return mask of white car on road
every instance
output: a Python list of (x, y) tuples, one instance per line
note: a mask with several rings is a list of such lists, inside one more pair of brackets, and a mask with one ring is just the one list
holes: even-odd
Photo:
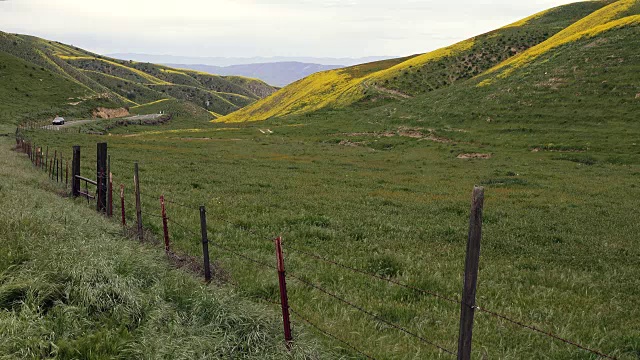
[(57, 116), (56, 116), (53, 121), (52, 124), (55, 125), (64, 125), (65, 121), (63, 117)]

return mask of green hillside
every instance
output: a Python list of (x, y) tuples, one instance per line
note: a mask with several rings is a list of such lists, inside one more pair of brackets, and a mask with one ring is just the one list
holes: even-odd
[(464, 41), (446, 48), (394, 62), (383, 62), (330, 71), (312, 75), (284, 88), (271, 96), (220, 120), (234, 122), (266, 119), (275, 116), (308, 112), (325, 108), (341, 108), (361, 101), (374, 102), (387, 98), (402, 99), (430, 92), (473, 77), (528, 49), (545, 41), (572, 24), (597, 10), (610, 5), (613, 0), (583, 2), (567, 5), (545, 11), (502, 28)]
[(87, 114), (96, 107), (109, 107), (117, 105), (110, 96), (97, 93), (79, 83), (70, 77), (61, 76), (57, 72), (53, 72), (48, 69), (23, 60), (0, 50), (0, 123), (16, 123), (23, 120), (31, 120), (51, 116), (57, 113), (68, 115), (82, 116)]
[(115, 76), (96, 71), (88, 70), (82, 70), (86, 75), (98, 83), (110, 89), (114, 92), (125, 98), (134, 105), (142, 104), (156, 101), (162, 99), (168, 98), (168, 96), (141, 84)]
[(179, 85), (154, 85), (148, 87), (156, 91), (174, 98), (188, 101), (203, 108), (208, 111), (212, 111), (221, 114), (228, 114), (239, 109), (240, 107), (253, 102), (254, 100), (238, 95), (215, 92), (200, 88), (191, 86)]
[[(26, 62), (26, 66), (53, 74), (48, 80), (48, 92), (32, 92), (33, 111), (14, 113), (12, 109), (25, 109), (22, 103), (10, 104), (9, 93), (18, 91), (4, 81), (1, 86), (6, 84), (0, 93), (8, 97), (0, 98), (3, 104), (0, 110), (14, 117), (4, 121), (19, 122), (32, 115), (31, 120), (46, 118), (57, 114), (74, 117), (91, 117), (89, 98), (99, 98), (101, 107), (113, 108), (137, 106), (163, 99), (173, 98), (189, 101), (216, 117), (220, 114), (227, 114), (273, 93), (276, 89), (259, 80), (234, 77), (228, 77), (206, 74), (188, 70), (173, 69), (165, 66), (107, 58), (75, 47), (26, 35), (17, 35), (0, 32), (0, 52), (4, 57), (12, 56)], [(79, 101), (63, 101), (75, 97), (75, 94), (82, 89), (82, 97), (86, 106), (67, 107), (66, 103)], [(8, 73), (19, 75), (20, 70), (13, 69), (19, 64), (13, 60), (4, 62)], [(64, 93), (72, 82), (74, 89), (63, 100), (54, 98), (53, 94), (59, 94), (64, 98)], [(55, 82), (64, 80), (52, 95), (50, 89), (54, 87)], [(181, 113), (191, 113), (189, 109), (183, 108)], [(36, 88), (34, 83), (24, 88)], [(23, 84), (29, 83), (28, 79), (22, 79)]]

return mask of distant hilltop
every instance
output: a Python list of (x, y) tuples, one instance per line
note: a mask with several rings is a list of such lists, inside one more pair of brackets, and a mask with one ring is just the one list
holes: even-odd
[(222, 67), (218, 66), (198, 64), (181, 64), (165, 63), (164, 65), (176, 68), (189, 69), (214, 74), (221, 75), (242, 76), (259, 79), (270, 85), (278, 87), (283, 87), (308, 76), (318, 72), (343, 68), (343, 65), (325, 65), (312, 63), (292, 62), (276, 62), (274, 63), (261, 63), (226, 66)]
[(196, 64), (218, 66), (222, 67), (240, 65), (268, 63), (291, 62), (306, 63), (324, 65), (331, 65), (350, 66), (370, 62), (395, 58), (398, 56), (373, 56), (357, 58), (305, 57), (285, 57), (281, 56), (273, 57), (200, 57), (176, 55), (161, 55), (134, 53), (114, 53), (105, 55), (110, 57), (125, 60), (131, 60), (140, 62), (182, 64)]

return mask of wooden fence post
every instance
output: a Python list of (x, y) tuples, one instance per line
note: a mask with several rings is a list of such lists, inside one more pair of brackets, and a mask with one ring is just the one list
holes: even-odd
[(59, 182), (63, 182), (63, 181), (64, 169), (63, 171), (64, 160), (62, 152), (61, 152), (60, 156), (59, 171)]
[(201, 233), (203, 250), (203, 256), (204, 268), (205, 280), (207, 283), (211, 281), (211, 274), (209, 253), (208, 246), (208, 240), (206, 220), (206, 211), (205, 206), (200, 206)]
[(56, 165), (57, 155), (57, 150), (54, 150), (54, 158), (52, 160), (52, 164), (50, 174), (50, 178), (52, 181), (55, 174), (54, 166)]
[(65, 175), (65, 188), (68, 188), (68, 184), (69, 166), (68, 160), (64, 163), (66, 164)]
[(97, 174), (96, 178), (98, 183), (97, 188), (98, 186), (97, 202), (96, 207), (97, 211), (102, 213), (106, 213), (107, 207), (107, 176), (106, 172), (107, 168), (107, 143), (97, 143), (97, 164), (96, 168)]
[(46, 152), (44, 165), (44, 169), (46, 172), (46, 169), (49, 163), (48, 156), (48, 145), (46, 148)]
[(80, 176), (80, 146), (75, 145), (77, 146), (73, 146), (72, 170), (72, 196), (75, 197), (79, 196), (80, 188), (80, 179), (77, 177)]
[(458, 360), (471, 360), (472, 338), (472, 334), (475, 309), (476, 289), (478, 273), (482, 225), (482, 217), (484, 197), (484, 188), (475, 186), (473, 191), (467, 247), (466, 254), (464, 280), (461, 307), (458, 349)]
[(109, 180), (108, 191), (108, 200), (109, 198), (108, 204), (108, 208), (107, 215), (110, 217), (114, 216), (113, 215), (113, 177), (111, 172), (109, 172), (109, 177), (108, 182)]
[(277, 237), (275, 240), (275, 244), (277, 263), (277, 268), (279, 283), (281, 301), (282, 315), (283, 319), (284, 335), (286, 347), (290, 350), (292, 341), (292, 335), (291, 330), (289, 309), (287, 292), (285, 271), (281, 237)]
[(164, 240), (165, 246), (165, 252), (169, 252), (170, 247), (169, 238), (168, 226), (168, 222), (166, 214), (164, 195), (161, 195), (160, 197), (161, 213), (163, 225)]
[(143, 228), (142, 224), (141, 201), (140, 189), (139, 180), (139, 169), (138, 162), (134, 162), (134, 186), (135, 190), (136, 212), (138, 236), (140, 242), (144, 240)]
[(112, 206), (113, 202), (112, 195), (112, 179), (111, 166), (110, 155), (107, 155), (107, 171), (106, 173), (108, 177), (107, 178), (107, 212), (106, 210), (107, 216), (111, 217), (112, 215)]
[(122, 226), (125, 227), (126, 227), (125, 205), (124, 192), (124, 186), (122, 183), (120, 186), (120, 190), (121, 210), (121, 216)]

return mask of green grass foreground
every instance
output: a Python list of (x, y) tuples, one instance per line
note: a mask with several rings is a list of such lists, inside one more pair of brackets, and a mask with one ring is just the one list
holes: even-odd
[(12, 139), (0, 136), (0, 312), (0, 359), (247, 359), (326, 358), (297, 328), (297, 343), (291, 356), (285, 351), (277, 309), (272, 309), (240, 299), (232, 288), (207, 286), (190, 274), (171, 268), (160, 250), (123, 238), (120, 227), (100, 216), (83, 204), (59, 197), (55, 192), (61, 190), (30, 166), (26, 156), (9, 151)]

